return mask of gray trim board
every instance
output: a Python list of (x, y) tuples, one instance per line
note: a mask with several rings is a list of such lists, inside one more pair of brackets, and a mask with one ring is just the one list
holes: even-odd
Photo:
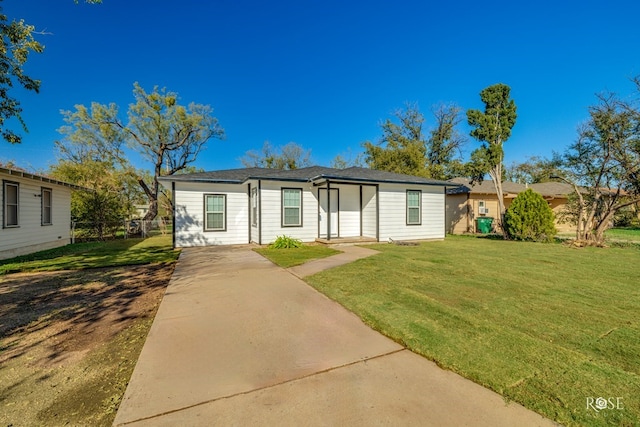
[(176, 215), (176, 210), (175, 197), (176, 193), (175, 188), (175, 182), (172, 182), (171, 188), (172, 192), (172, 200), (173, 216), (172, 237), (172, 246), (174, 250), (176, 247)]

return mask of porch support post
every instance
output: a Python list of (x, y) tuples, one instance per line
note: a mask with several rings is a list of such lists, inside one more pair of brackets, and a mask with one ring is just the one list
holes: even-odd
[(359, 223), (360, 229), (360, 237), (363, 237), (363, 187), (361, 183), (359, 187), (360, 208), (360, 219)]
[(177, 226), (176, 221), (177, 216), (176, 213), (176, 200), (175, 181), (171, 181), (171, 196), (172, 200), (171, 200), (173, 212), (172, 213), (173, 217), (172, 232), (172, 245), (173, 249), (176, 249), (176, 230)]
[(331, 232), (330, 234), (331, 226), (331, 207), (330, 186), (330, 182), (327, 178), (327, 215), (326, 213), (327, 219), (327, 240), (330, 241), (331, 237)]
[(262, 246), (262, 215), (261, 204), (262, 206), (261, 199), (262, 192), (261, 189), (261, 180), (258, 180), (258, 193), (257, 197), (258, 209), (258, 221), (257, 225), (258, 229), (258, 244)]
[(376, 184), (376, 194), (375, 192), (376, 198), (376, 241), (380, 242), (380, 236), (379, 225), (380, 227), (379, 215), (380, 211), (379, 206), (380, 205), (379, 198), (379, 184)]

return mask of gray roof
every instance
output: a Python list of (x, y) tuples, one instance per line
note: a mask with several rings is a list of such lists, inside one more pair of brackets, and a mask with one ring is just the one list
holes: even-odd
[[(497, 194), (492, 180), (484, 180), (480, 183), (470, 184), (469, 179), (461, 177), (448, 180), (452, 183), (461, 185), (462, 186), (448, 191), (448, 194), (472, 193), (479, 194)], [(516, 194), (523, 191), (527, 188), (524, 184), (520, 184), (506, 181), (502, 183), (502, 189), (504, 194)]]
[[(527, 185), (506, 181), (502, 183), (504, 194), (517, 194), (529, 188), (545, 197), (565, 197), (574, 192), (573, 186), (567, 183), (559, 182), (551, 182), (539, 183)], [(496, 194), (493, 182), (490, 180), (485, 180), (481, 183), (469, 184), (469, 178), (452, 178), (449, 182), (460, 184), (461, 186), (447, 191), (447, 194), (459, 194), (463, 193), (486, 194)]]
[(542, 183), (531, 184), (529, 187), (544, 196), (566, 196), (574, 192), (573, 186), (567, 183), (561, 182), (546, 182)]
[(449, 182), (430, 179), (408, 175), (357, 167), (340, 169), (317, 166), (309, 167), (291, 170), (287, 170), (260, 168), (246, 168), (222, 170), (188, 174), (183, 174), (161, 177), (160, 181), (171, 182), (200, 182), (223, 183), (242, 183), (250, 179), (308, 182), (316, 182), (330, 180), (361, 182), (375, 182), (398, 183), (432, 185), (452, 187), (458, 186)]

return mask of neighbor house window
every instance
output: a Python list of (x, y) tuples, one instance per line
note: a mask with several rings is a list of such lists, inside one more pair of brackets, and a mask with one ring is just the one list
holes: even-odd
[(214, 194), (209, 194), (204, 196), (205, 200), (205, 223), (204, 227), (205, 231), (226, 231), (226, 195)]
[(41, 225), (52, 225), (52, 190), (47, 188), (41, 188)]
[(479, 200), (478, 203), (478, 213), (482, 215), (489, 214), (488, 209), (484, 200)]
[(3, 227), (19, 227), (19, 183), (4, 181), (3, 184), (4, 189), (3, 208)]
[(302, 189), (282, 189), (282, 226), (302, 226), (302, 207), (301, 203), (302, 199)]
[(407, 225), (421, 225), (421, 191), (412, 190), (408, 190), (406, 194), (407, 201), (406, 202), (407, 211), (406, 214), (406, 221)]
[(252, 225), (253, 227), (257, 227), (258, 219), (258, 194), (257, 187), (253, 187), (251, 193), (251, 207)]

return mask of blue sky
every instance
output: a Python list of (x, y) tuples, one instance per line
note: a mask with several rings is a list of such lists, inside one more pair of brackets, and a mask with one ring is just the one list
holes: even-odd
[[(633, 1), (583, 1), (492, 2), (356, 1), (310, 0), (261, 2), (236, 0), (105, 0), (102, 5), (74, 4), (73, 0), (4, 0), (0, 5), (9, 18), (21, 18), (47, 34), (38, 37), (46, 47), (44, 54), (32, 56), (27, 65), (28, 74), (43, 81), (40, 94), (16, 90), (29, 130), (19, 147), (0, 142), (0, 161), (12, 160), (27, 169), (43, 170), (55, 162), (54, 141), (61, 138), (56, 130), (64, 124), (59, 110), (71, 110), (77, 104), (116, 102), (124, 118), (136, 80), (149, 92), (155, 84), (178, 93), (183, 104), (193, 102), (211, 105), (226, 133), (226, 140), (211, 140), (195, 165), (207, 170), (241, 167), (239, 159), (247, 150), (260, 149), (266, 140), (277, 146), (293, 141), (311, 150), (314, 163), (328, 165), (334, 155), (360, 152), (362, 142), (380, 138), (379, 123), (407, 102), (417, 102), (432, 126), (429, 110), (433, 104), (453, 102), (465, 109), (482, 107), (478, 92), (496, 82), (508, 84), (518, 108), (518, 120), (505, 147), (507, 164), (534, 155), (550, 156), (553, 150), (561, 151), (575, 139), (576, 128), (587, 116), (587, 107), (596, 102), (595, 94), (607, 90), (629, 95), (634, 90), (628, 78), (640, 74), (640, 28), (637, 24), (640, 3)], [(469, 138), (466, 155), (479, 144)], [(133, 163), (142, 167), (147, 166), (132, 154)]]

